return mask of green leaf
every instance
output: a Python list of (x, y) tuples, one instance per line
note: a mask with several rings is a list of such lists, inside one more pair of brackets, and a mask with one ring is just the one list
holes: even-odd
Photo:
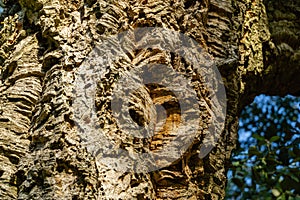
[(275, 136), (271, 137), (269, 141), (272, 142), (274, 142), (280, 139), (280, 137), (278, 136)]
[(278, 197), (280, 195), (280, 191), (276, 189), (272, 189), (272, 194), (276, 197)]
[(236, 161), (231, 164), (236, 167), (240, 165), (240, 162), (238, 161)]
[(263, 157), (262, 160), (261, 160), (264, 165), (267, 165), (265, 157)]
[(252, 135), (252, 137), (260, 141), (264, 141), (265, 139), (263, 136), (259, 135), (256, 133)]
[(280, 195), (282, 196), (277, 197), (277, 200), (286, 200), (285, 194)]
[(294, 175), (295, 174), (289, 173), (290, 177), (295, 181), (299, 183), (299, 178)]
[(261, 155), (261, 152), (258, 151), (256, 146), (251, 146), (248, 151), (248, 155), (250, 156), (255, 155)]

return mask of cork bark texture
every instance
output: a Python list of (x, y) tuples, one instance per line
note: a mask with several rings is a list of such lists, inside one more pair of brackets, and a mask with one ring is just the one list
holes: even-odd
[[(87, 0), (21, 0), (17, 1), (6, 0), (4, 10), (1, 15), (0, 46), (0, 199), (7, 199), (223, 199), (225, 195), (226, 177), (230, 155), (236, 144), (239, 112), (245, 105), (249, 104), (256, 95), (263, 93), (274, 95), (300, 94), (300, 56), (299, 27), (300, 1), (296, 0), (283, 1), (241, 0), (179, 0), (123, 0), (119, 1)], [(195, 139), (183, 156), (168, 167), (148, 173), (119, 172), (97, 162), (96, 155), (87, 150), (83, 144), (79, 129), (74, 118), (74, 83), (80, 66), (95, 47), (110, 36), (128, 30), (133, 30), (138, 27), (161, 27), (180, 32), (196, 40), (215, 62), (221, 74), (226, 90), (227, 113), (224, 130), (214, 149), (203, 160), (198, 157), (199, 148), (206, 133), (199, 131)], [(124, 59), (116, 61), (113, 65), (101, 67), (103, 77), (97, 87), (95, 105), (100, 126), (108, 130), (108, 137), (122, 144), (124, 148), (128, 147), (143, 151), (143, 141), (136, 142), (131, 138), (126, 138), (112, 116), (110, 105), (113, 88), (119, 76), (129, 71), (137, 63), (159, 63), (172, 67), (191, 80), (193, 88), (199, 97), (199, 104), (211, 101), (200, 79), (192, 66), (177, 55), (156, 49), (143, 49), (127, 53)], [(173, 135), (172, 131), (180, 121), (180, 112), (173, 94), (160, 85), (149, 85), (143, 88), (137, 88), (131, 99), (130, 106), (135, 123), (143, 124), (149, 121), (152, 111), (147, 102), (151, 100), (166, 107), (167, 119), (161, 132), (153, 136), (146, 146), (152, 151), (163, 147)], [(205, 129), (210, 116), (204, 106), (198, 106), (201, 113), (201, 127)]]

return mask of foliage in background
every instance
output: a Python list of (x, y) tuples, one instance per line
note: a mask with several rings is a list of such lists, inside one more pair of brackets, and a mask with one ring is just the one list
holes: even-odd
[(229, 180), (228, 181), (226, 199), (261, 199), (265, 200), (272, 199), (293, 200), (295, 199), (300, 200), (300, 104), (300, 97), (287, 96), (283, 98), (275, 96), (266, 96), (262, 95), (255, 98), (254, 102), (243, 110), (240, 117), (239, 142), (237, 150), (233, 153), (232, 160), (232, 166), (228, 173)]

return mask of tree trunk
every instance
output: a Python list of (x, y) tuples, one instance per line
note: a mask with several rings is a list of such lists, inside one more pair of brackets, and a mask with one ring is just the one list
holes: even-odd
[[(237, 138), (238, 118), (241, 109), (252, 101), (255, 96), (262, 93), (273, 95), (300, 94), (300, 58), (299, 25), (300, 1), (296, 0), (283, 1), (239, 0), (225, 1), (221, 0), (177, 1), (170, 0), (116, 1), (89, 0), (83, 1), (43, 0), (6, 0), (2, 19), (0, 59), (1, 64), (0, 87), (0, 199), (223, 199), (225, 195), (226, 177), (231, 152), (235, 147)], [(204, 158), (197, 156), (205, 135), (201, 131), (183, 155), (169, 166), (147, 173), (121, 172), (104, 165), (84, 144), (74, 114), (74, 83), (81, 65), (92, 50), (112, 35), (128, 30), (134, 30), (138, 27), (161, 27), (179, 32), (195, 40), (204, 51), (208, 52), (221, 74), (226, 91), (226, 102), (227, 112), (223, 131), (214, 148)], [(115, 74), (121, 74), (131, 67), (130, 62), (148, 61), (185, 69), (179, 73), (188, 75), (188, 62), (169, 52), (157, 50), (142, 49), (129, 52), (127, 61), (118, 60), (115, 65), (109, 65), (102, 74), (105, 78), (99, 85), (95, 101), (99, 123), (116, 135), (121, 131), (115, 124), (109, 105), (112, 89), (118, 78)], [(192, 79), (197, 94), (202, 94), (209, 100), (202, 88), (199, 79)], [(174, 122), (178, 113), (169, 111), (167, 120)], [(142, 119), (133, 104), (134, 114), (138, 121)], [(156, 94), (146, 92), (146, 100)], [(127, 141), (128, 144), (134, 146), (134, 141)], [(207, 119), (203, 119), (203, 124), (207, 123)], [(203, 117), (210, 117), (204, 112)], [(162, 142), (158, 139), (152, 143)]]

